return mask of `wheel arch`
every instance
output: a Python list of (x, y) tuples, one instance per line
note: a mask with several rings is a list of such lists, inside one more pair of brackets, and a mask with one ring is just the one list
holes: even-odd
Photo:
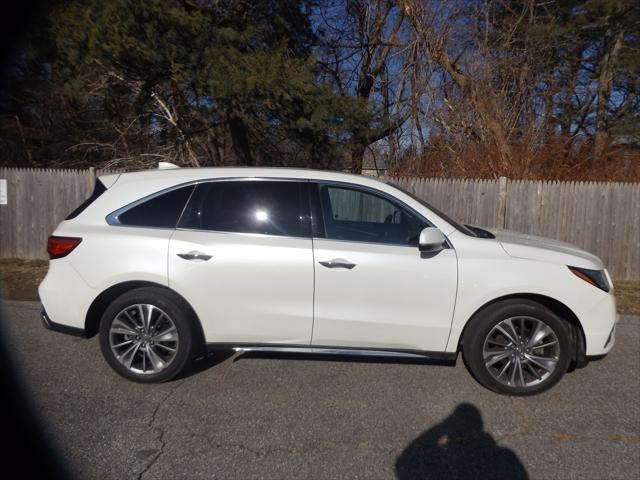
[(91, 338), (97, 334), (102, 316), (110, 303), (123, 294), (134, 289), (146, 287), (152, 287), (165, 290), (185, 306), (189, 312), (194, 328), (197, 343), (203, 353), (205, 346), (205, 337), (201, 322), (196, 312), (187, 300), (181, 295), (174, 290), (165, 285), (148, 281), (126, 281), (111, 286), (98, 295), (91, 304), (87, 312), (85, 319), (85, 334), (86, 338)]
[(477, 314), (491, 305), (505, 300), (522, 299), (534, 301), (544, 306), (569, 323), (571, 327), (570, 334), (574, 349), (571, 368), (578, 368), (582, 366), (586, 363), (586, 343), (584, 330), (580, 321), (576, 314), (566, 305), (557, 299), (542, 294), (524, 293), (516, 293), (502, 296), (487, 302), (473, 312), (465, 324), (459, 337), (456, 351), (460, 353), (467, 328)]

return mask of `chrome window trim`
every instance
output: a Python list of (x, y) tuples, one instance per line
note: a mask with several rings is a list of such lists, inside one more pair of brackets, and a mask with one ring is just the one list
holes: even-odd
[[(310, 179), (309, 183), (315, 183), (317, 187), (324, 185), (335, 185), (339, 187), (346, 186), (354, 190), (362, 190), (382, 197), (388, 200), (392, 203), (396, 204), (410, 212), (426, 223), (428, 227), (438, 228), (423, 215), (412, 207), (408, 205), (400, 199), (386, 192), (368, 186), (340, 181), (329, 181)], [(313, 239), (341, 242), (361, 244), (379, 245), (398, 246), (417, 249), (418, 245), (412, 245), (384, 242), (374, 242), (359, 240), (334, 239), (327, 237), (315, 237), (314, 235)], [(445, 234), (446, 244), (446, 248), (453, 249), (453, 245)], [(326, 236), (326, 227), (325, 234)]]
[[(183, 215), (196, 189), (195, 188), (185, 205), (174, 230), (204, 232), (213, 232), (225, 234), (258, 235), (267, 237), (280, 238), (305, 239), (312, 239), (313, 231), (309, 224), (309, 230), (310, 234), (298, 236), (285, 235), (265, 234), (253, 232), (239, 232), (204, 229), (189, 228), (183, 227), (179, 227)], [(309, 179), (303, 178), (258, 177), (225, 177), (221, 178), (198, 180), (196, 186), (200, 184), (213, 183), (219, 181), (254, 181), (277, 182), (293, 182), (297, 183), (308, 184)], [(299, 198), (303, 202), (305, 201), (306, 193)], [(307, 208), (307, 214), (310, 214), (309, 208)], [(307, 207), (309, 207), (309, 203), (307, 199)]]
[(399, 204), (402, 208), (406, 209), (425, 222), (430, 227), (435, 227), (435, 225), (419, 212), (415, 210), (415, 209), (396, 197), (386, 192), (365, 185), (355, 184), (350, 182), (336, 181), (333, 180), (329, 181), (310, 179), (309, 182), (318, 184), (331, 185), (335, 185), (341, 187), (347, 186), (346, 187), (356, 190), (362, 190), (384, 197), (393, 203)]
[[(435, 227), (426, 217), (404, 202), (390, 194), (372, 187), (349, 182), (308, 178), (256, 177), (218, 177), (193, 180), (174, 185), (148, 195), (126, 205), (112, 212), (106, 216), (106, 222), (112, 226), (128, 228), (140, 228), (145, 229), (190, 231), (204, 233), (258, 236), (276, 238), (323, 240), (347, 243), (390, 246), (417, 249), (416, 245), (337, 239), (333, 239), (325, 237), (307, 236), (292, 236), (265, 234), (248, 232), (235, 232), (177, 227), (188, 204), (195, 192), (194, 188), (184, 206), (175, 227), (160, 227), (123, 224), (119, 222), (118, 216), (132, 208), (163, 194), (190, 185), (196, 186), (202, 183), (208, 183), (222, 181), (285, 181), (313, 183), (317, 187), (321, 184), (347, 187), (358, 190), (363, 190), (383, 197), (402, 206), (424, 221), (428, 226)], [(454, 248), (447, 236), (447, 248)]]
[(277, 239), (285, 239), (306, 240), (310, 241), (314, 238), (310, 236), (298, 236), (278, 235), (268, 234), (249, 232), (235, 232), (215, 230), (176, 227), (174, 230), (176, 231), (189, 232), (217, 234), (228, 235), (235, 235), (256, 237), (267, 237)]
[[(175, 225), (173, 228), (169, 227), (145, 226), (144, 225), (124, 224), (120, 222), (119, 217), (122, 214), (152, 199), (178, 189), (192, 185), (194, 187), (196, 186), (197, 182), (190, 181), (180, 184), (171, 186), (148, 195), (126, 205), (108, 214), (105, 218), (107, 224), (113, 226), (137, 228), (148, 228), (162, 230), (175, 230)], [(177, 220), (176, 226), (179, 221), (183, 213), (186, 206), (191, 198), (195, 189), (193, 188)]]
[[(195, 188), (191, 192), (174, 227), (159, 227), (128, 224), (124, 224), (119, 221), (119, 216), (129, 210), (143, 203), (159, 196), (184, 187), (192, 185), (196, 188), (197, 184), (221, 181), (286, 181), (309, 182), (309, 179), (269, 177), (220, 177), (218, 178), (212, 178), (192, 180), (171, 186), (148, 195), (132, 202), (108, 214), (105, 218), (107, 224), (113, 226), (135, 228), (148, 228), (162, 230), (176, 230), (184, 212), (195, 191)], [(292, 237), (295, 238), (311, 238), (309, 237)]]
[[(337, 239), (318, 237), (313, 237), (313, 240), (319, 240), (331, 242), (350, 243), (355, 244), (376, 245), (394, 247), (400, 247), (409, 248), (414, 250), (419, 251), (418, 246), (416, 245), (411, 245), (395, 243), (391, 243), (373, 242), (353, 240)], [(447, 241), (447, 247), (449, 247), (448, 240)]]

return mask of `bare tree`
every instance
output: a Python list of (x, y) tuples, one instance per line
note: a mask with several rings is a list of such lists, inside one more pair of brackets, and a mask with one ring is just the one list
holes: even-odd
[(415, 62), (411, 55), (414, 41), (413, 30), (408, 26), (402, 10), (391, 0), (348, 0), (344, 3), (332, 4), (322, 10), (324, 41), (324, 51), (320, 62), (328, 79), (340, 90), (354, 95), (369, 115), (362, 115), (367, 120), (355, 123), (351, 130), (350, 167), (353, 172), (361, 172), (365, 153), (370, 145), (384, 139), (393, 143), (393, 136), (410, 116), (412, 96), (407, 93), (412, 83), (411, 69)]

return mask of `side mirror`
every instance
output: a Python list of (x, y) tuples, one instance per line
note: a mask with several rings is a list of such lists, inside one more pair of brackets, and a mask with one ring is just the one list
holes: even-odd
[(419, 250), (425, 252), (437, 252), (443, 249), (446, 239), (442, 232), (437, 228), (431, 227), (427, 227), (422, 230), (419, 237)]

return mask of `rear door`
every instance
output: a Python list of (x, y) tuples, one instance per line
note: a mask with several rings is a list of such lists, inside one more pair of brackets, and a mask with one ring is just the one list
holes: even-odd
[(243, 344), (263, 343), (310, 344), (313, 318), (313, 257), (308, 210), (307, 181), (241, 179), (214, 181), (198, 184), (169, 244), (168, 262), (170, 286), (186, 298), (200, 316), (207, 342)]

